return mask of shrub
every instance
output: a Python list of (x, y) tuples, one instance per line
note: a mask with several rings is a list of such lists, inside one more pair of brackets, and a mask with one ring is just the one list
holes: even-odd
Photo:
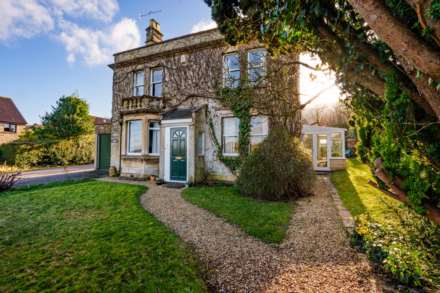
[(398, 212), (404, 229), (398, 229), (394, 226), (383, 225), (376, 223), (369, 217), (365, 214), (357, 218), (355, 232), (353, 236), (353, 244), (366, 252), (370, 259), (379, 264), (381, 268), (393, 278), (404, 284), (417, 287), (427, 286), (440, 288), (440, 228), (429, 221), (405, 208)]
[(310, 194), (315, 177), (310, 158), (298, 140), (293, 138), (287, 131), (281, 128), (273, 128), (268, 136), (244, 161), (239, 173), (237, 183), (240, 193), (260, 199), (273, 200), (286, 200)]

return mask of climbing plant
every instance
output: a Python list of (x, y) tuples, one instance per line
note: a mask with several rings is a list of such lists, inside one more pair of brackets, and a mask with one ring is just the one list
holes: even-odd
[(254, 89), (248, 85), (244, 85), (236, 88), (221, 88), (218, 93), (219, 99), (225, 107), (231, 110), (232, 114), (239, 119), (239, 136), (238, 143), (239, 157), (232, 157), (224, 156), (222, 151), (223, 145), (219, 141), (215, 135), (214, 124), (210, 115), (209, 122), (210, 132), (217, 150), (217, 155), (220, 161), (221, 161), (234, 173), (236, 173), (242, 162), (248, 155), (250, 148), (251, 115), (251, 111), (253, 107), (252, 93)]

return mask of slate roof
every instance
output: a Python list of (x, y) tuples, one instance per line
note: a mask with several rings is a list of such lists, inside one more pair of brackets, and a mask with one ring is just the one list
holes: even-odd
[(182, 108), (180, 109), (176, 109), (162, 114), (162, 120), (170, 120), (183, 119), (192, 118), (192, 114), (194, 110), (195, 109), (187, 108)]
[(14, 123), (20, 125), (26, 125), (27, 123), (26, 121), (20, 112), (17, 108), (12, 99), (8, 97), (4, 97), (0, 96), (0, 122), (9, 123)]

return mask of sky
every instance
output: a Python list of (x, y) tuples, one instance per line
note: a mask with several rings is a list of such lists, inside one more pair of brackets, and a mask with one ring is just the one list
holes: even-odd
[[(111, 117), (112, 71), (107, 65), (112, 63), (112, 55), (116, 52), (141, 46), (145, 41), (145, 29), (150, 18), (155, 18), (160, 24), (165, 39), (171, 38), (197, 31), (208, 29), (216, 26), (210, 16), (210, 10), (202, 0), (45, 0), (0, 0), (0, 96), (7, 96), (12, 98), (21, 112), (29, 123), (39, 123), (41, 118), (62, 95), (77, 94), (88, 102), (91, 114), (104, 117)], [(301, 90), (304, 94), (303, 99), (314, 95), (321, 87), (333, 82), (331, 76), (321, 75), (311, 83), (307, 69), (301, 79)], [(325, 92), (315, 103), (327, 103), (336, 100), (339, 92), (334, 90)], [(307, 56), (302, 58), (318, 63)], [(322, 86), (315, 82), (322, 79)]]

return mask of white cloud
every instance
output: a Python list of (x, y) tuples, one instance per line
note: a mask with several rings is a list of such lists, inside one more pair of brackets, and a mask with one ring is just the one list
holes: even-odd
[(46, 33), (51, 31), (56, 27), (56, 23), (55, 19), (61, 19), (66, 15), (73, 17), (84, 17), (98, 20), (106, 22), (110, 22), (115, 14), (120, 9), (117, 0), (0, 0), (0, 40), (5, 41), (20, 38), (29, 38), (41, 33)]
[(91, 18), (108, 22), (111, 21), (114, 15), (119, 9), (118, 4), (116, 0), (49, 0), (50, 6), (54, 12), (59, 15), (65, 14), (72, 16), (83, 16)]
[(73, 63), (79, 58), (90, 66), (106, 64), (112, 61), (112, 55), (116, 52), (133, 48), (140, 45), (140, 34), (137, 26), (134, 20), (128, 18), (124, 18), (113, 26), (108, 30), (93, 30), (79, 26), (73, 23), (67, 21), (63, 21), (60, 26), (62, 30), (58, 38), (64, 45), (67, 52), (67, 62)]
[(110, 34), (110, 38), (108, 38), (109, 44), (113, 46), (115, 52), (122, 51), (140, 46), (141, 40), (140, 33), (135, 21), (133, 19), (125, 18), (119, 22), (115, 25), (113, 27)]
[(29, 38), (40, 33), (44, 33), (52, 30), (54, 26), (54, 22), (48, 10), (36, 0), (0, 0), (0, 40), (4, 41), (21, 37), (25, 38)]
[(200, 32), (198, 31), (203, 31), (215, 28), (217, 27), (217, 25), (215, 21), (211, 20), (205, 21), (207, 20), (202, 20), (192, 26), (191, 33)]

